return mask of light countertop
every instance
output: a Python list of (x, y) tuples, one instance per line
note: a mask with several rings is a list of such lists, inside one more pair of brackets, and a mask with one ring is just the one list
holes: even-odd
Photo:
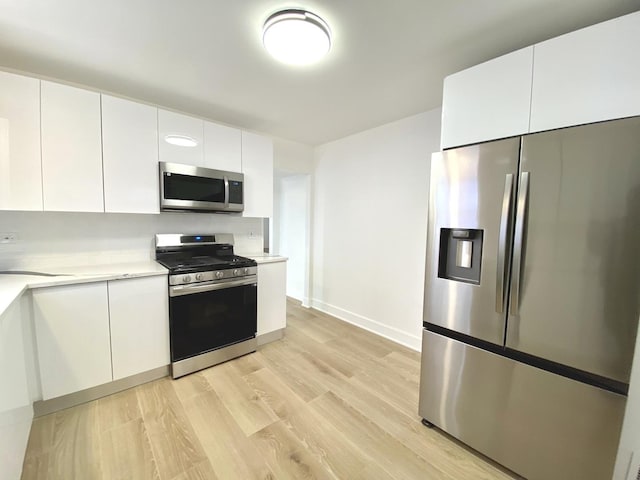
[(253, 259), (259, 264), (265, 263), (286, 262), (289, 258), (280, 255), (265, 253), (238, 253), (238, 255)]
[(40, 273), (54, 274), (56, 276), (45, 276), (21, 274), (0, 274), (0, 315), (27, 289), (95, 282), (99, 281), (116, 280), (168, 274), (168, 270), (156, 262), (151, 260), (146, 262), (125, 263), (104, 265), (89, 265), (49, 268), (37, 271)]
[[(0, 315), (2, 315), (15, 299), (19, 298), (22, 293), (28, 289), (77, 284), (113, 280), (117, 280), (150, 276), (164, 275), (168, 274), (168, 270), (153, 260), (141, 262), (98, 265), (81, 265), (51, 268), (37, 269), (38, 273), (52, 274), (55, 276), (45, 276), (22, 274), (12, 274), (0, 273)], [(286, 262), (288, 257), (265, 253), (246, 253), (241, 255), (253, 259), (259, 264), (279, 262)]]

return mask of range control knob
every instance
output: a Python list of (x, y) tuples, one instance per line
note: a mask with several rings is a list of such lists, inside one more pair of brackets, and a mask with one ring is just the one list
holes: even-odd
[(233, 271), (233, 275), (235, 276), (239, 276), (240, 274), (240, 273), (239, 269), (234, 269)]
[(247, 275), (249, 274), (249, 268), (244, 268), (244, 274)]
[(196, 273), (195, 278), (197, 281), (201, 281), (203, 278), (203, 274), (201, 273)]
[(187, 283), (191, 282), (191, 276), (189, 275), (185, 275), (182, 277), (182, 281), (185, 283)]
[(215, 273), (215, 277), (218, 278), (218, 279), (223, 277), (224, 273), (221, 271), (216, 271)]

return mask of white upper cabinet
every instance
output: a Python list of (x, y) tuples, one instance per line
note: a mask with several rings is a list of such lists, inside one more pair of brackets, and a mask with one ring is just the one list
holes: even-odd
[(531, 132), (540, 131), (636, 115), (640, 114), (640, 54), (638, 48), (640, 44), (640, 11), (589, 27), (535, 45), (535, 67), (533, 77), (533, 89), (531, 109)]
[(207, 168), (237, 172), (241, 172), (242, 168), (241, 155), (241, 131), (238, 129), (205, 121), (204, 124), (204, 163)]
[(531, 79), (533, 63), (533, 47), (528, 47), (497, 58), (446, 77), (444, 81), (443, 99), (441, 149), (476, 143), (482, 141), (514, 136), (528, 132), (529, 124), (529, 111), (531, 95)]
[(42, 210), (42, 182), (40, 144), (40, 80), (8, 73), (0, 72), (0, 209), (11, 210)]
[[(193, 117), (164, 110), (158, 108), (159, 160), (165, 162), (172, 162), (201, 167), (205, 167), (204, 156), (204, 121)], [(180, 143), (183, 145), (177, 145), (174, 143)]]
[(244, 208), (243, 217), (271, 217), (273, 213), (273, 143), (270, 138), (242, 131), (242, 168), (244, 175)]
[(159, 213), (158, 133), (157, 126), (157, 108), (102, 94), (102, 134), (105, 212), (139, 213)]
[(33, 311), (43, 398), (46, 400), (100, 385), (112, 381), (112, 375), (107, 286), (106, 282), (93, 283), (44, 288), (33, 290)]
[(53, 211), (71, 211), (104, 212), (102, 165), (100, 99), (100, 94), (93, 92), (51, 82), (41, 81), (41, 113), (42, 163), (44, 210)]
[(115, 380), (168, 365), (170, 361), (169, 344), (169, 330), (167, 284), (167, 276), (155, 276), (125, 280), (108, 281), (113, 376)]

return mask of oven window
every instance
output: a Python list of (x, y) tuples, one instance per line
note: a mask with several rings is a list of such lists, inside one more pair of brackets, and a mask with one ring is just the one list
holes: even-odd
[(186, 295), (170, 298), (170, 318), (171, 350), (172, 362), (177, 361), (227, 345), (251, 338), (255, 335), (257, 326), (257, 285), (249, 285)]
[(164, 199), (177, 200), (197, 201), (225, 203), (225, 191), (224, 180), (204, 177), (198, 177), (173, 173), (169, 174), (165, 173), (163, 178), (164, 180)]

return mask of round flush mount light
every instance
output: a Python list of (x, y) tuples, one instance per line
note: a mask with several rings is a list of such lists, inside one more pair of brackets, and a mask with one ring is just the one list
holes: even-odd
[(164, 136), (164, 140), (168, 143), (173, 145), (185, 147), (194, 147), (198, 145), (198, 141), (195, 139), (185, 135), (169, 134)]
[(263, 43), (266, 49), (273, 57), (282, 62), (295, 65), (305, 65), (316, 62), (329, 52), (331, 45), (331, 33), (328, 25), (322, 18), (308, 11), (295, 9), (288, 9), (277, 12), (268, 17), (264, 24), (263, 31)]

